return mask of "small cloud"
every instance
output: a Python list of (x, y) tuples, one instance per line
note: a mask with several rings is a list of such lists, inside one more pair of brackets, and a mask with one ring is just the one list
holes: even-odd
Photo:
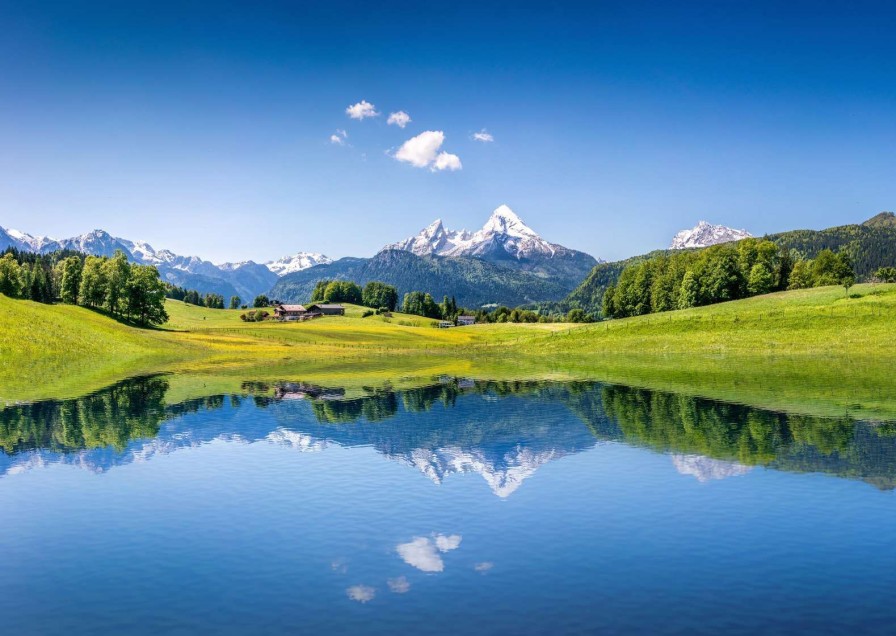
[(411, 586), (406, 577), (402, 576), (392, 579), (393, 578), (388, 579), (387, 582), (389, 588), (392, 593), (403, 594), (409, 591)]
[(355, 585), (357, 586), (352, 586), (346, 589), (347, 596), (352, 600), (362, 603), (366, 603), (374, 599), (376, 592), (375, 588), (363, 585)]
[(444, 563), (439, 553), (444, 553), (458, 548), (463, 538), (459, 535), (452, 535), (448, 536), (439, 534), (433, 538), (421, 537), (415, 537), (412, 541), (396, 546), (396, 551), (406, 563), (424, 572), (442, 572), (444, 568)]
[(353, 105), (348, 106), (345, 110), (346, 113), (350, 118), (360, 120), (367, 118), (378, 116), (380, 114), (375, 110), (375, 106), (365, 100), (361, 100), (361, 101)]
[(491, 562), (482, 562), (474, 565), (474, 571), (484, 574), (491, 570), (495, 565)]
[(409, 114), (403, 111), (398, 111), (390, 114), (387, 120), (387, 124), (392, 125), (396, 125), (401, 128), (404, 129), (411, 120)]
[(331, 135), (329, 139), (331, 144), (341, 145), (345, 145), (345, 140), (348, 136), (346, 131), (343, 129), (337, 129), (335, 133)]
[(494, 141), (494, 137), (484, 129), (479, 132), (477, 132), (472, 135), (472, 140), (486, 143), (490, 143)]
[(416, 167), (430, 167), (433, 171), (450, 170), (458, 170), (462, 168), (459, 156), (439, 151), (445, 139), (444, 131), (425, 131), (403, 143), (393, 156), (396, 160), (408, 163)]
[(436, 158), (431, 169), (434, 171), (440, 171), (444, 170), (455, 171), (462, 169), (462, 164), (459, 157), (457, 155), (445, 152), (441, 152)]
[(331, 569), (335, 572), (343, 574), (347, 573), (348, 569), (348, 561), (343, 558), (332, 560), (331, 565)]

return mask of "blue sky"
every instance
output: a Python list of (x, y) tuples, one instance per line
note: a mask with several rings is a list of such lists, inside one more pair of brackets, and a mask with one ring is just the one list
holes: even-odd
[[(611, 260), (665, 246), (674, 232), (704, 219), (763, 233), (803, 227), (819, 228), (862, 220), (896, 205), (896, 10), (891, 3), (764, 2), (414, 3), (324, 2), (256, 3), (195, 2), (153, 3), (0, 2), (0, 225), (61, 238), (96, 228), (211, 260), (266, 260), (301, 250), (364, 257), (441, 217), (450, 228), (478, 228), (493, 209), (505, 202), (547, 239)], [(435, 153), (399, 153), (404, 142), (427, 131), (443, 133), (444, 141)], [(352, 120), (345, 109), (365, 99), (381, 115)], [(432, 159), (442, 152), (457, 156), (461, 169), (432, 170)], [(403, 128), (386, 123), (390, 112), (406, 111), (412, 120)], [(493, 142), (475, 141), (472, 134), (486, 129)], [(330, 142), (337, 129), (347, 132), (343, 145)], [(418, 168), (395, 155), (430, 163)]]

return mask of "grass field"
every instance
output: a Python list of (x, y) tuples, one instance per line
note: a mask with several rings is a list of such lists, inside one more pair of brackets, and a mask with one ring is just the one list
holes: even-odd
[(236, 386), (245, 379), (295, 379), (348, 387), (374, 384), (421, 383), (441, 374), (496, 379), (594, 379), (702, 395), (761, 406), (825, 414), (862, 413), (867, 417), (896, 419), (896, 343), (896, 285), (859, 285), (847, 299), (842, 288), (825, 288), (773, 294), (714, 306), (587, 325), (551, 324), (497, 324), (439, 330), (431, 320), (405, 315), (360, 317), (364, 308), (348, 306), (346, 317), (327, 317), (303, 323), (242, 323), (239, 310), (210, 310), (170, 300), (167, 307), (172, 320), (162, 329), (138, 330), (80, 307), (42, 305), (0, 297), (0, 402), (78, 395), (97, 389), (123, 377), (154, 372), (173, 372), (188, 393), (210, 384)]

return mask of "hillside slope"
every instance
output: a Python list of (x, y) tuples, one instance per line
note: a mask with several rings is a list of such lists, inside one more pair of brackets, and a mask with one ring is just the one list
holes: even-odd
[[(813, 258), (824, 249), (830, 249), (836, 252), (846, 251), (852, 258), (858, 281), (867, 281), (879, 267), (896, 266), (896, 218), (890, 213), (882, 213), (861, 224), (846, 225), (820, 230), (796, 230), (770, 235), (763, 237), (796, 252), (803, 258)], [(578, 307), (596, 314), (600, 312), (602, 298), (607, 287), (616, 283), (623, 269), (627, 266), (670, 251), (659, 250), (653, 252), (610, 263), (601, 263), (595, 266), (582, 283), (573, 290), (558, 306), (563, 311)]]
[(328, 265), (322, 265), (282, 277), (272, 289), (269, 296), (284, 301), (307, 302), (316, 283), (321, 280), (332, 279), (351, 280), (362, 285), (372, 281), (380, 281), (397, 287), (400, 296), (407, 292), (417, 290), (426, 291), (439, 301), (445, 295), (454, 296), (459, 304), (473, 308), (490, 302), (512, 306), (542, 300), (554, 300), (562, 298), (572, 288), (559, 281), (543, 278), (536, 274), (514, 269), (472, 257), (418, 256), (408, 251), (385, 250), (370, 259), (345, 258)]

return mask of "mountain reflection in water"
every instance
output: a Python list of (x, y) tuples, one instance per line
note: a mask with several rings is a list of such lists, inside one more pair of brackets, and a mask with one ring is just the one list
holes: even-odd
[[(274, 443), (305, 452), (321, 451), (331, 444), (345, 447), (370, 446), (385, 457), (414, 468), (437, 484), (453, 473), (478, 473), (498, 497), (508, 497), (544, 464), (607, 442), (620, 442), (670, 454), (675, 470), (703, 481), (743, 475), (754, 465), (795, 472), (821, 472), (865, 481), (885, 490), (896, 486), (896, 439), (893, 425), (787, 414), (689, 396), (593, 382), (495, 382), (445, 378), (426, 386), (411, 389), (367, 388), (353, 393), (338, 387), (322, 387), (300, 382), (244, 382), (239, 392), (168, 404), (169, 378), (159, 376), (126, 380), (97, 393), (76, 399), (13, 406), (0, 410), (0, 474), (10, 474), (53, 463), (70, 464), (98, 472), (220, 439), (248, 443)], [(241, 416), (250, 409), (253, 417)]]

